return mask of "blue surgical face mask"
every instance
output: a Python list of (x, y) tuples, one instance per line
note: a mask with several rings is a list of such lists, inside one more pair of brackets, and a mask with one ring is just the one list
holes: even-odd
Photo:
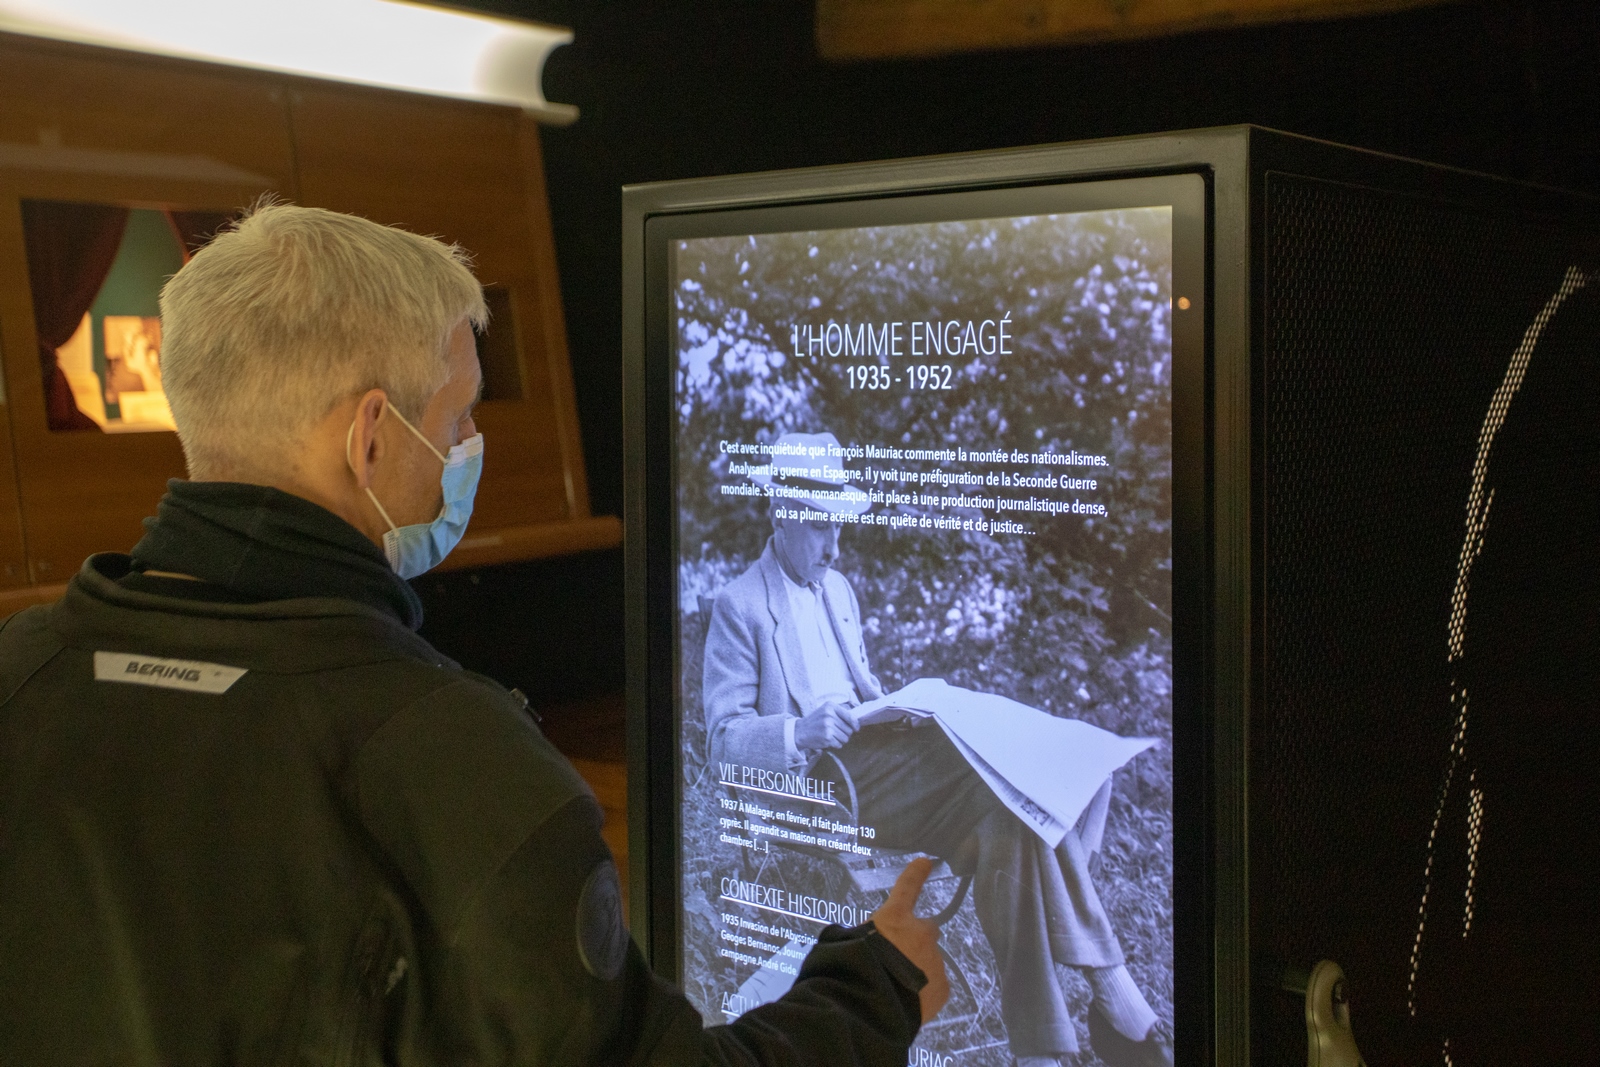
[[(391, 567), (402, 579), (412, 579), (436, 567), (462, 540), (472, 512), (475, 493), (482, 472), (483, 437), (480, 433), (452, 447), (447, 455), (440, 453), (431, 442), (390, 404), (387, 409), (422, 442), (444, 464), (441, 479), (443, 503), (440, 513), (432, 522), (397, 527), (369, 487), (365, 491), (389, 528), (383, 536), (383, 549)], [(354, 427), (353, 423), (347, 434), (347, 460)]]

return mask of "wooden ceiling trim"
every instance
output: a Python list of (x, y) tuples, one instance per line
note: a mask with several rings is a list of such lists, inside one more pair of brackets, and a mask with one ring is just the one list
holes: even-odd
[(1260, 23), (1331, 18), (1388, 12), (1449, 2), (1453, 0), (817, 0), (815, 26), (817, 48), (824, 59), (844, 62), (934, 56), (968, 52), (1039, 47), (1158, 36)]

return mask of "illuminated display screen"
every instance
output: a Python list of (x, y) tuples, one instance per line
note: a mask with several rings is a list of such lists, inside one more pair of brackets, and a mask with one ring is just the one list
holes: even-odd
[(822, 926), (865, 922), (912, 855), (939, 860), (920, 910), (941, 915), (953, 998), (919, 1035), (911, 1063), (1010, 1064), (1018, 1056), (1062, 1056), (1125, 1039), (1171, 1042), (1174, 998), (1173, 761), (1173, 421), (1175, 316), (1198, 315), (1201, 292), (1175, 291), (1172, 188), (1198, 196), (1198, 177), (1099, 183), (1092, 210), (1072, 186), (1027, 190), (1026, 212), (974, 215), (959, 194), (897, 202), (892, 223), (801, 229), (756, 213), (666, 242), (667, 340), (672, 365), (680, 774), (680, 969), (686, 992), (712, 1024), (783, 995)]

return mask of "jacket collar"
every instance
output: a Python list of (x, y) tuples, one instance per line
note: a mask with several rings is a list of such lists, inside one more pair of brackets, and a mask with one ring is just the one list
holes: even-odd
[(457, 666), (387, 611), (345, 598), (303, 597), (248, 604), (199, 601), (128, 589), (117, 583), (134, 566), (131, 556), (106, 552), (90, 557), (69, 583), (62, 600), (50, 607), (49, 627), (70, 647), (201, 660), (278, 673), (298, 674), (404, 658), (444, 668)]
[(380, 548), (344, 519), (308, 500), (268, 486), (225, 482), (196, 482), (173, 479), (155, 517), (146, 521), (146, 534), (131, 552), (138, 568), (191, 575), (226, 594), (218, 599), (252, 602), (331, 597), (347, 598), (387, 613), (414, 631), (422, 622), (422, 605), (412, 588), (393, 571)]
[[(812, 708), (813, 696), (799, 642), (797, 626), (791, 610), (788, 587), (790, 582), (783, 572), (770, 538), (757, 564), (766, 586), (768, 608), (776, 624), (776, 644), (779, 660), (790, 695), (803, 714)], [(859, 626), (852, 631), (847, 616), (842, 616), (825, 579), (820, 585), (820, 598), (858, 693), (863, 700), (873, 699), (880, 695), (868, 670), (857, 654), (857, 642), (850, 637), (859, 634)]]
[(790, 606), (786, 578), (776, 557), (773, 544), (770, 537), (758, 563), (766, 588), (768, 608), (777, 626), (775, 640), (779, 661), (791, 699), (802, 715), (812, 709), (812, 692), (799, 643), (797, 627)]

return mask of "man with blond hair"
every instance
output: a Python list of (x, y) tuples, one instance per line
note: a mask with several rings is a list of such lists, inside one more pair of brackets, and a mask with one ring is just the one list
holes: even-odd
[(163, 290), (163, 380), (192, 480), (174, 480), (133, 553), (91, 556), (57, 605), (20, 612), (0, 626), (0, 1064), (588, 1063), (903, 1064), (921, 1020), (939, 1010), (945, 991), (933, 927), (911, 913), (927, 865), (912, 867), (872, 924), (823, 932), (791, 995), (728, 1026), (707, 1029), (682, 996), (653, 977), (622, 926), (616, 869), (599, 835), (601, 809), (571, 767), (542, 737), (515, 693), (461, 669), (416, 635), (422, 607), (406, 581), (437, 565), (458, 541), (469, 518), (484, 447), (471, 416), (481, 384), (473, 332), (487, 317), (481, 290), (458, 248), (348, 215), (267, 203), (200, 250)]

